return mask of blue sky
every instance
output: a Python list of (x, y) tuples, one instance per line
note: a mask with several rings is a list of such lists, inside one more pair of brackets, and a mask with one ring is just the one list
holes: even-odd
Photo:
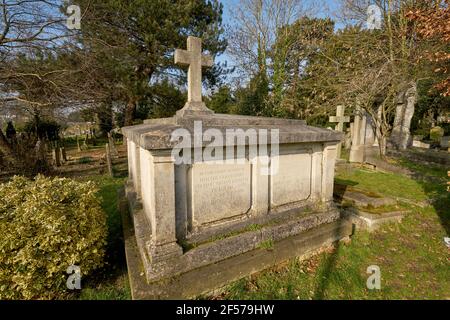
[[(223, 20), (223, 24), (226, 25), (232, 26), (233, 21), (232, 16), (232, 10), (239, 5), (240, 0), (221, 0), (220, 2), (224, 5)], [(337, 10), (338, 6), (338, 1), (334, 0), (316, 0), (317, 3), (321, 3), (319, 13), (318, 11), (318, 16), (323, 17), (329, 16), (333, 14)], [(222, 62), (227, 61), (228, 65), (232, 65), (232, 61), (226, 53), (216, 58), (216, 62)], [(335, 27), (339, 28), (342, 26), (338, 23)], [(307, 0), (304, 2), (310, 2)]]

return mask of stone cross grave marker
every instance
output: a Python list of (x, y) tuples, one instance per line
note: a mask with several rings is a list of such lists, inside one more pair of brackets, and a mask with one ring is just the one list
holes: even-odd
[[(343, 132), (344, 130), (344, 124), (350, 122), (350, 117), (348, 116), (344, 116), (345, 112), (345, 106), (341, 105), (337, 106), (336, 116), (330, 116), (329, 118), (329, 122), (336, 123), (335, 130), (338, 131)], [(337, 147), (337, 158), (341, 158), (342, 143), (339, 143)]]
[(188, 73), (188, 100), (185, 106), (179, 113), (181, 115), (188, 113), (195, 113), (197, 114), (202, 113), (209, 114), (214, 113), (206, 107), (202, 100), (202, 67), (212, 67), (214, 62), (212, 56), (202, 54), (202, 41), (200, 38), (189, 36), (187, 40), (187, 50), (176, 49), (175, 54), (175, 63), (184, 66), (189, 66)]

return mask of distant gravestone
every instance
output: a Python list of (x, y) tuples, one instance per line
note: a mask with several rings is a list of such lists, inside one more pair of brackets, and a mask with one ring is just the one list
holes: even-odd
[(443, 136), (442, 138), (441, 136), (440, 144), (441, 148), (443, 148), (448, 149), (450, 146), (450, 136)]
[(78, 152), (81, 152), (82, 150), (80, 144), (79, 137), (77, 134), (76, 138), (77, 144), (77, 148)]
[(67, 156), (66, 152), (65, 147), (61, 147), (59, 148), (61, 161), (64, 163), (65, 162), (67, 162)]
[(108, 143), (111, 155), (111, 157), (116, 158), (118, 158), (119, 155), (112, 136), (111, 132), (108, 132), (107, 137), (108, 135)]
[(105, 147), (106, 149), (106, 160), (108, 172), (111, 177), (114, 177), (112, 162), (110, 148), (109, 144), (107, 143)]
[[(350, 117), (348, 116), (344, 116), (345, 112), (345, 106), (340, 105), (338, 106), (337, 107), (336, 116), (330, 116), (329, 118), (329, 122), (338, 124), (335, 126), (335, 130), (340, 132), (344, 132), (344, 124), (350, 122)], [(337, 158), (341, 158), (342, 144), (343, 143), (339, 143), (337, 147)]]
[(61, 162), (60, 153), (58, 148), (53, 148), (52, 150), (52, 154), (53, 164), (54, 166), (59, 167), (61, 166)]
[(419, 148), (430, 149), (431, 145), (427, 143), (423, 142), (419, 140), (413, 140), (413, 142), (412, 146), (415, 147)]
[(417, 88), (414, 82), (404, 93), (400, 94), (397, 98), (397, 102), (396, 113), (395, 117), (392, 131), (391, 136), (391, 141), (394, 146), (399, 149), (403, 150), (407, 148), (410, 144), (412, 140), (410, 136), (410, 127), (412, 118), (414, 114), (415, 106), (417, 99)]
[(345, 149), (349, 150), (351, 147), (351, 133), (353, 125), (353, 123), (350, 123), (350, 127), (346, 129), (345, 139), (344, 141), (344, 145)]
[(83, 142), (82, 149), (87, 150), (90, 148), (88, 146), (89, 134), (86, 134), (85, 138)]
[(350, 151), (349, 162), (362, 163), (365, 161), (365, 138), (366, 122), (366, 118), (364, 115), (363, 110), (358, 106), (355, 111), (355, 118), (352, 131), (352, 145)]

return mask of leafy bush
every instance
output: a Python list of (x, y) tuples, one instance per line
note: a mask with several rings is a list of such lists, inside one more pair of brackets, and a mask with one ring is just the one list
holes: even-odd
[(98, 190), (93, 182), (83, 183), (68, 179), (37, 176), (34, 181), (21, 177), (14, 177), (11, 182), (0, 185), (0, 299), (50, 299), (58, 297), (66, 292), (67, 268), (72, 265), (80, 266), (82, 277), (103, 265), (107, 232), (105, 215), (100, 206), (100, 202), (96, 194)]

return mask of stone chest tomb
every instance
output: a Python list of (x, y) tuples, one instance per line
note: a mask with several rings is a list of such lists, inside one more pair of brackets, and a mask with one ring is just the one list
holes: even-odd
[[(339, 132), (307, 126), (305, 121), (282, 119), (215, 114), (204, 105), (201, 98), (201, 66), (211, 65), (211, 60), (201, 54), (201, 39), (189, 37), (187, 51), (177, 51), (175, 55), (176, 62), (189, 65), (189, 97), (185, 107), (172, 118), (148, 120), (142, 125), (123, 128), (128, 150), (129, 176), (126, 190), (142, 272), (142, 279), (149, 288), (160, 288), (147, 295), (134, 289), (134, 297), (170, 297), (168, 285), (158, 287), (157, 282), (172, 281), (177, 289), (172, 296), (185, 297), (211, 290), (230, 281), (267, 267), (270, 263), (259, 263), (266, 258), (251, 258), (254, 252), (267, 245), (281, 243), (286, 239), (297, 239), (292, 249), (281, 250), (277, 258), (269, 259), (272, 263), (289, 258), (301, 247), (313, 249), (350, 235), (349, 225), (341, 217), (333, 202), (333, 185), (337, 146), (343, 136)], [(171, 280), (197, 270), (211, 270), (212, 265), (215, 269), (215, 276), (207, 278), (206, 271), (200, 273), (204, 279), (197, 279), (191, 291), (188, 284)], [(233, 265), (221, 273), (220, 265), (224, 263)], [(247, 264), (238, 260), (239, 256), (246, 257)]]

